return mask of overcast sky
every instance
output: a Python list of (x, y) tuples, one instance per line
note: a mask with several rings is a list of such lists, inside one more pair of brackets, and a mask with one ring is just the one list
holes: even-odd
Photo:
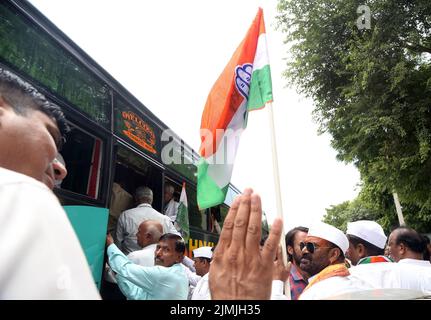
[[(246, 33), (260, 6), (264, 9), (273, 85), (275, 123), (284, 218), (287, 229), (300, 225), (308, 225), (312, 220), (321, 219), (330, 205), (353, 199), (358, 193), (359, 173), (355, 167), (336, 161), (336, 153), (330, 146), (330, 136), (317, 136), (317, 126), (312, 119), (313, 101), (297, 94), (294, 89), (286, 88), (288, 81), (281, 76), (287, 55), (287, 50), (283, 43), (283, 35), (275, 30), (276, 0), (187, 0), (183, 1), (95, 0), (30, 0), (34, 5), (106, 70), (197, 151), (200, 144), (199, 130), (201, 117), (208, 93)], [(231, 182), (242, 190), (246, 187), (251, 187), (261, 195), (264, 208), (271, 223), (276, 212), (268, 119), (268, 114), (266, 109), (250, 113), (248, 127), (242, 136)]]

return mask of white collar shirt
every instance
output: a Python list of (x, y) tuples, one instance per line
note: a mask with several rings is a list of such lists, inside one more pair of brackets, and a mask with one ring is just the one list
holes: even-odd
[(192, 300), (211, 300), (211, 296), (209, 286), (209, 273), (207, 273), (201, 278), (194, 289), (191, 299)]
[(175, 201), (173, 200), (175, 199), (171, 199), (165, 207), (164, 212), (165, 215), (170, 218), (171, 221), (174, 222), (176, 221), (176, 217), (178, 212), (179, 203)]
[(43, 184), (30, 177), (0, 167), (0, 250), (1, 254), (0, 265), (0, 299), (101, 299), (86, 259), (78, 239), (66, 214), (55, 195)]
[(120, 216), (118, 220), (117, 226), (115, 243), (120, 250), (127, 255), (131, 252), (143, 249), (137, 244), (137, 239), (136, 235), (139, 225), (144, 221), (151, 220), (155, 220), (161, 223), (163, 228), (163, 233), (178, 233), (168, 217), (153, 209), (150, 204), (140, 204), (135, 208), (124, 211)]
[(157, 245), (156, 243), (147, 246), (140, 250), (131, 252), (127, 256), (128, 259), (134, 263), (143, 266), (147, 267), (151, 267), (154, 266), (155, 252)]

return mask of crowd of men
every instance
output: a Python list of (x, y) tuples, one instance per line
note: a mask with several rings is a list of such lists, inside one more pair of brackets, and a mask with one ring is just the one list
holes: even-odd
[[(346, 234), (333, 226), (320, 222), (315, 223), (309, 228), (296, 228), (288, 232), (286, 239), (287, 249), (291, 258), (290, 283), (290, 296), (294, 299), (324, 299), (358, 297), (358, 293), (370, 293), (359, 297), (365, 298), (384, 298), (386, 292), (391, 292), (392, 298), (396, 298), (392, 290), (407, 292), (410, 297), (419, 297), (431, 294), (431, 267), (426, 237), (406, 226), (395, 228), (387, 238), (380, 225), (373, 221), (356, 221), (348, 224)], [(261, 220), (262, 215), (260, 197), (248, 188), (234, 203), (226, 218), (220, 239), (215, 251), (209, 275), (209, 283), (212, 297), (216, 299), (264, 299), (283, 296), (283, 292), (274, 292), (274, 287), (282, 291), (283, 286), (271, 286), (271, 276), (276, 274), (277, 249), (281, 236), (282, 220), (276, 219), (262, 249), (256, 227)], [(384, 255), (386, 245), (388, 249), (388, 256)]]
[(212, 254), (211, 247), (203, 247), (193, 250), (193, 261), (185, 255), (186, 248), (183, 238), (174, 223), (176, 215), (173, 210), (178, 210), (178, 204), (173, 200), (174, 187), (168, 184), (165, 187), (165, 215), (152, 208), (153, 192), (149, 187), (137, 187), (134, 197), (138, 207), (121, 212), (116, 225), (115, 239), (109, 234), (106, 241), (109, 265), (106, 269), (106, 275), (105, 280), (117, 285), (122, 294), (129, 300), (147, 300), (156, 299), (171, 300), (192, 299), (196, 286), (201, 293), (203, 284), (199, 281), (208, 273)]
[[(170, 299), (325, 299), (368, 290), (395, 289), (410, 290), (422, 295), (431, 294), (430, 240), (409, 227), (402, 226), (392, 231), (388, 238), (379, 224), (373, 221), (357, 221), (349, 223), (346, 233), (330, 225), (318, 222), (308, 228), (298, 227), (289, 231), (284, 239), (290, 264), (284, 265), (280, 244), (282, 233), (282, 220), (276, 219), (267, 238), (261, 239), (262, 208), (259, 196), (249, 189), (235, 199), (224, 222), (217, 248), (203, 247), (193, 250), (193, 261), (185, 256), (186, 246), (175, 225), (176, 206), (171, 195), (174, 191), (169, 187), (165, 190), (166, 210), (163, 215), (152, 208), (153, 194), (150, 188), (143, 186), (135, 191), (136, 208), (123, 211), (116, 222), (115, 239), (109, 234), (106, 239), (107, 254), (109, 267), (107, 272), (126, 298), (131, 300)], [(68, 173), (57, 155), (69, 127), (60, 108), (49, 101), (33, 87), (12, 73), (0, 67), (0, 197), (2, 204), (0, 211), (0, 224), (2, 228), (0, 247), (2, 258), (0, 264), (0, 299), (101, 299), (80, 244), (63, 209), (51, 189)]]

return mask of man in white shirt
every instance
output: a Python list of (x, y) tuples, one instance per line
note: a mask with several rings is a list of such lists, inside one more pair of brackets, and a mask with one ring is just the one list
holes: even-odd
[(140, 247), (142, 247), (142, 250), (134, 251), (128, 254), (127, 258), (134, 263), (143, 266), (148, 266), (146, 267), (154, 266), (154, 260), (155, 252), (158, 241), (163, 234), (163, 228), (160, 222), (153, 220), (146, 220), (140, 224), (137, 234), (137, 242)]
[(118, 248), (126, 255), (130, 253), (141, 249), (137, 243), (137, 239), (136, 235), (139, 226), (143, 221), (150, 220), (155, 220), (160, 222), (163, 227), (163, 233), (168, 233), (179, 234), (172, 224), (170, 219), (166, 216), (153, 209), (151, 205), (153, 201), (153, 193), (151, 189), (147, 187), (138, 187), (135, 193), (135, 201), (140, 204), (135, 208), (124, 211), (118, 219), (115, 242)]
[(0, 68), (0, 224), (1, 228), (0, 237), (0, 299), (101, 299), (83, 251), (72, 227), (63, 209), (52, 191), (56, 177), (65, 176), (64, 169), (54, 161), (68, 127), (63, 114), (59, 107), (51, 103), (33, 87), (12, 73)]
[(389, 253), (392, 258), (395, 262), (418, 265), (426, 267), (431, 267), (430, 261), (423, 260), (423, 254), (427, 249), (427, 245), (425, 239), (418, 232), (413, 229), (408, 227), (403, 226), (397, 228), (393, 230), (389, 237), (388, 243)]
[[(146, 267), (150, 267), (154, 266), (155, 251), (158, 241), (163, 234), (163, 228), (160, 222), (153, 220), (147, 220), (142, 222), (139, 226), (138, 231), (136, 235), (138, 245), (143, 249), (131, 252), (127, 256), (128, 259), (135, 264), (137, 264)], [(117, 284), (115, 274), (110, 267), (108, 263), (106, 263), (105, 268), (105, 280), (111, 283)]]
[(316, 291), (319, 292), (320, 290), (314, 288), (322, 286), (325, 280), (330, 279), (333, 281), (339, 281), (348, 276), (349, 272), (345, 264), (345, 254), (349, 247), (349, 243), (346, 237), (342, 231), (329, 224), (319, 222), (312, 225), (309, 230), (305, 242), (299, 243), (302, 250), (302, 256), (300, 264), (300, 268), (306, 272), (311, 276), (308, 280), (308, 284), (298, 299), (309, 299), (314, 296)]
[(191, 300), (211, 300), (208, 284), (209, 270), (212, 257), (213, 253), (213, 247), (204, 246), (206, 247), (200, 247), (194, 250), (193, 251), (193, 255), (194, 265), (196, 270), (196, 274), (201, 277), (201, 278), (192, 291), (192, 295)]
[(166, 184), (164, 190), (164, 204), (165, 202), (163, 213), (167, 216), (169, 217), (173, 224), (175, 223), (179, 205), (179, 203), (174, 200), (174, 196), (175, 188), (170, 184)]

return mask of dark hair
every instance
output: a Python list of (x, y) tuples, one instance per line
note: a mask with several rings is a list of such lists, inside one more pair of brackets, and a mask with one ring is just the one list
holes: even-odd
[(402, 243), (403, 244), (411, 250), (416, 253), (424, 254), (423, 253), (427, 246), (426, 245), (426, 241), (423, 236), (422, 236), (415, 230), (411, 228), (403, 226), (397, 228), (393, 231), (398, 231), (396, 236), (395, 243), (398, 245)]
[(372, 244), (365, 240), (360, 238), (353, 235), (347, 234), (348, 241), (352, 243), (355, 248), (360, 244), (364, 246), (367, 251), (367, 256), (374, 256), (383, 255), (384, 253), (384, 248), (380, 248)]
[[(292, 229), (287, 233), (285, 237), (286, 249), (286, 251), (288, 246), (294, 247), (294, 239), (297, 233), (299, 232), (303, 232), (308, 233), (308, 228), (300, 226), (299, 226)], [(293, 258), (292, 255), (287, 252), (289, 260), (292, 261)]]
[(15, 113), (23, 116), (27, 115), (29, 110), (37, 110), (43, 112), (49, 117), (55, 120), (62, 136), (62, 141), (58, 142), (57, 148), (61, 148), (61, 144), (65, 142), (65, 134), (69, 132), (70, 130), (64, 115), (59, 106), (47, 100), (44, 95), (43, 95), (31, 85), (23, 80), (15, 74), (0, 67), (0, 95), (11, 107)]
[(185, 244), (183, 238), (182, 238), (178, 235), (171, 233), (166, 233), (160, 237), (159, 241), (175, 240), (175, 251), (179, 253), (184, 254), (185, 252)]

